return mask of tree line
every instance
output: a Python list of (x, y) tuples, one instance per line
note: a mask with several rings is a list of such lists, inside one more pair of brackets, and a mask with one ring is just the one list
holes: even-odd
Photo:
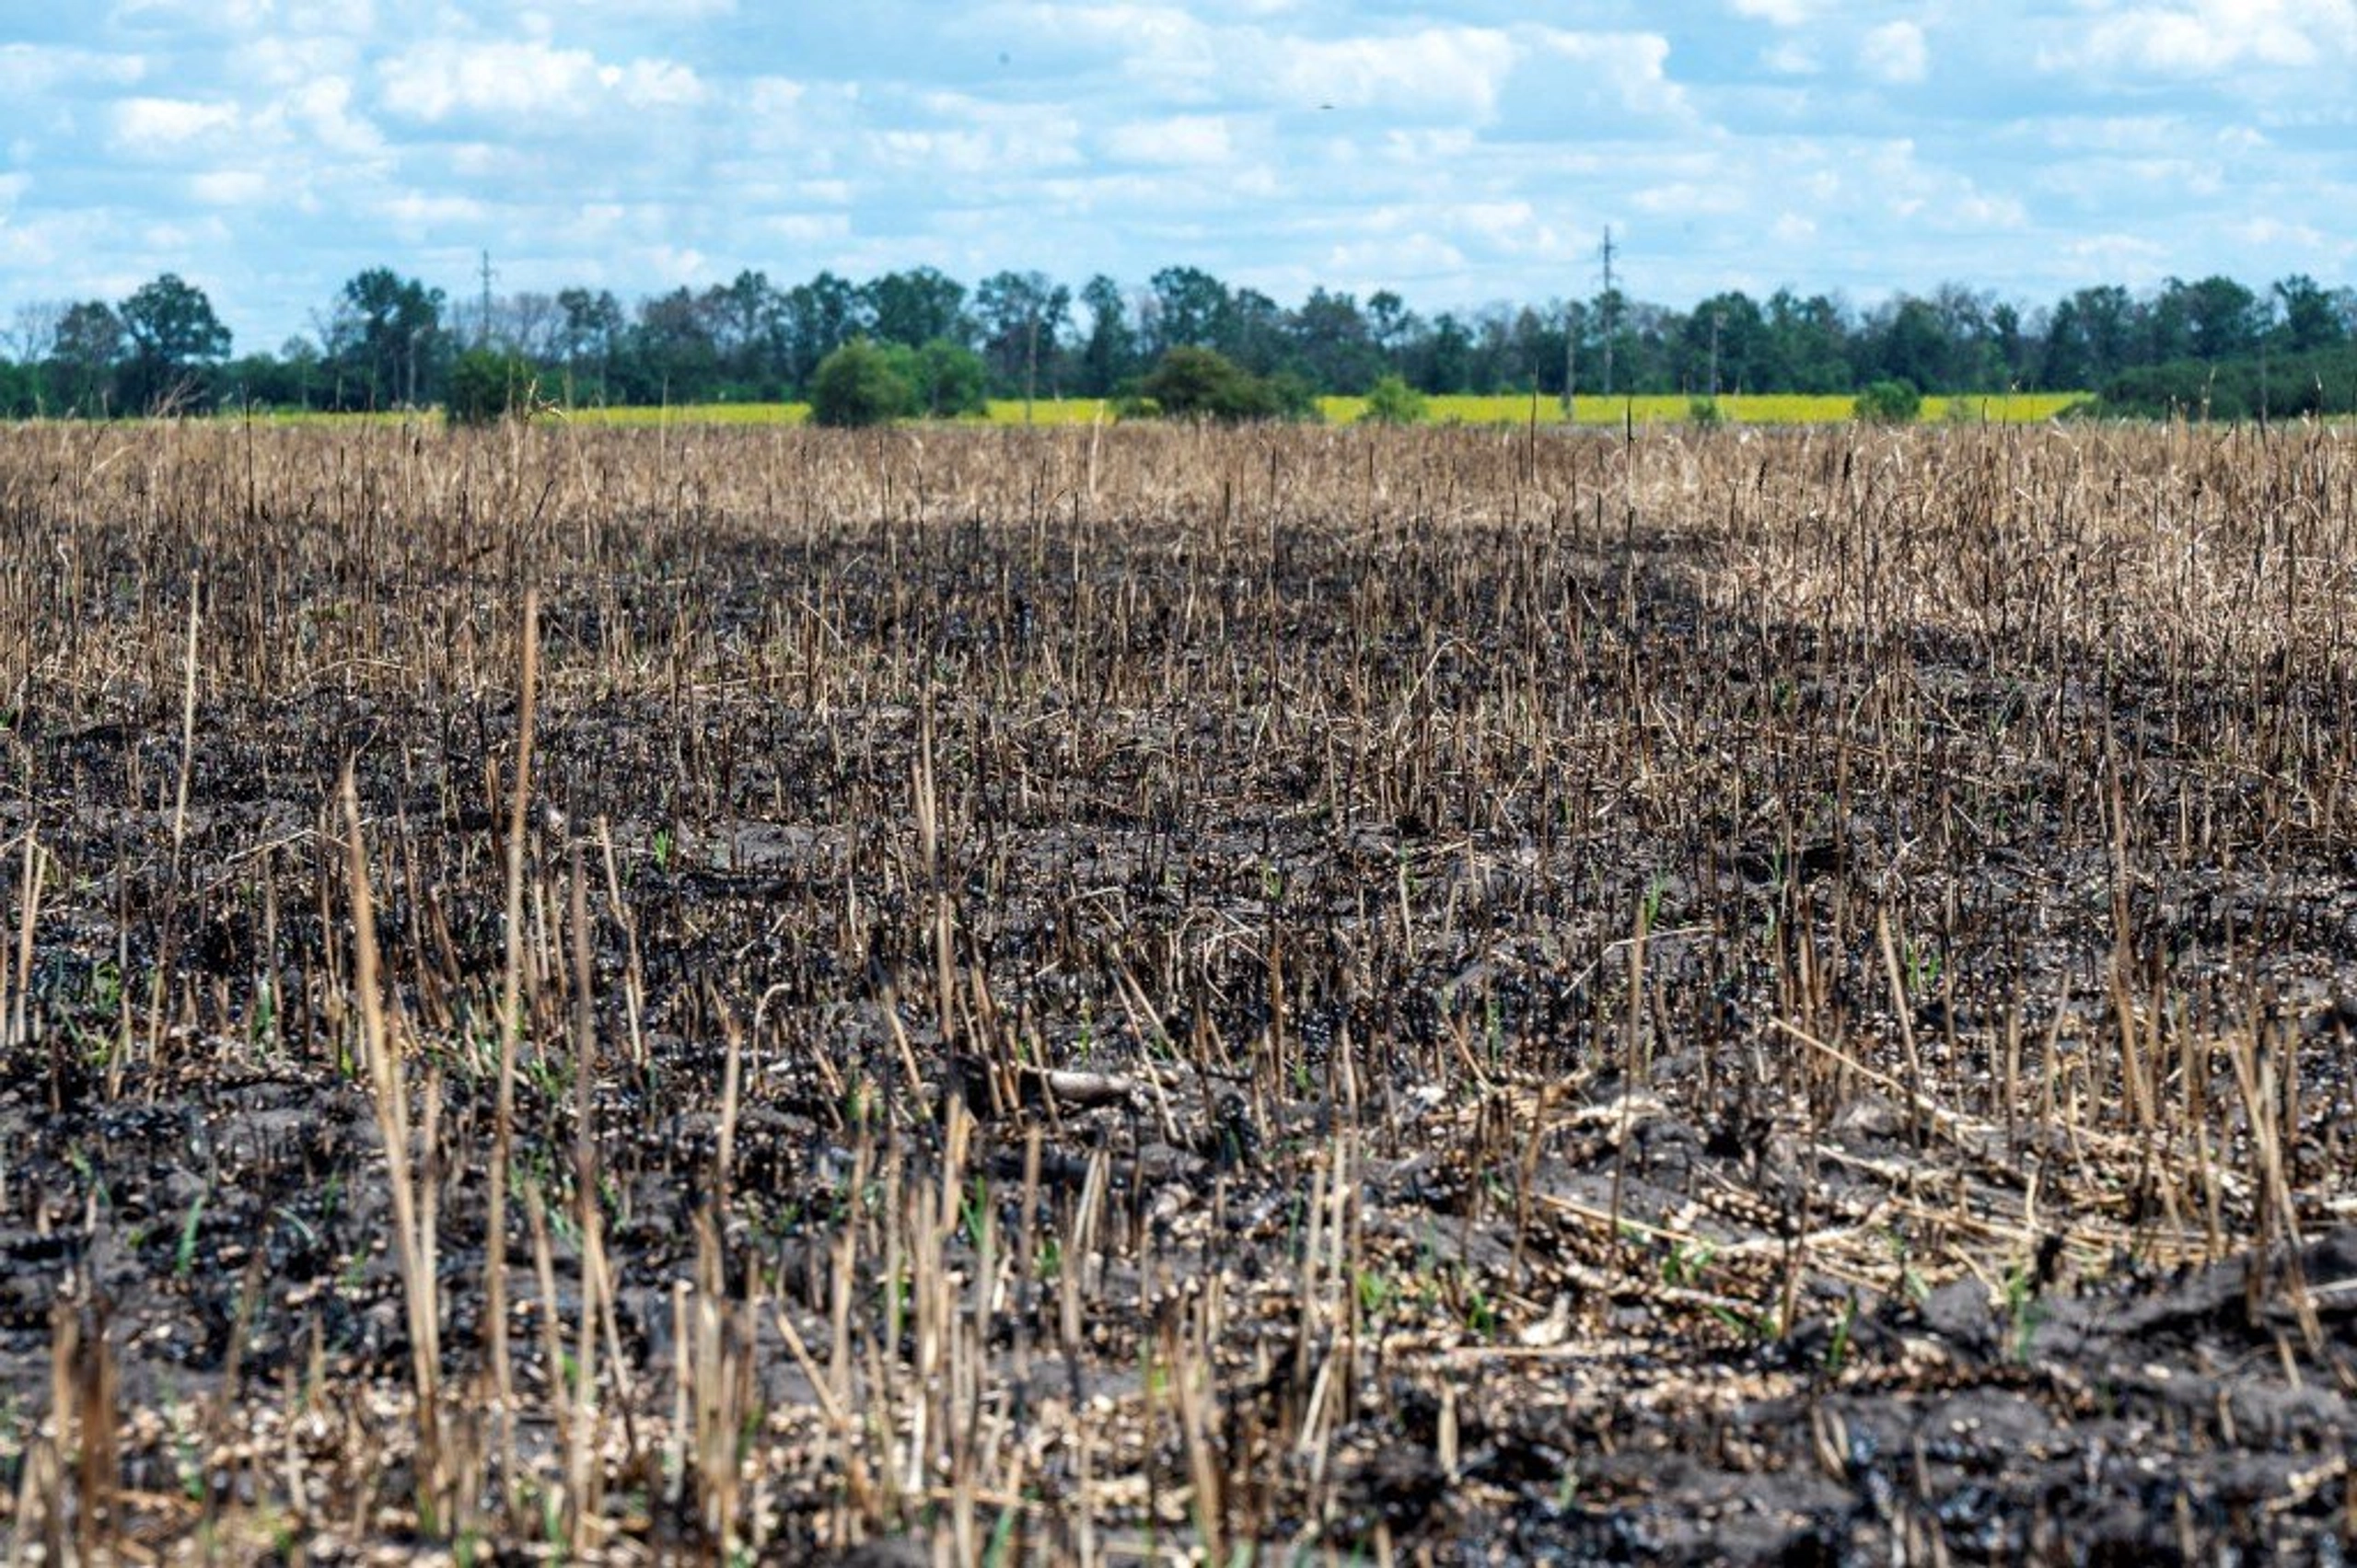
[(757, 270), (701, 290), (682, 287), (626, 304), (610, 290), (584, 288), (459, 297), (388, 267), (360, 272), (314, 318), (314, 331), (241, 357), (202, 289), (168, 273), (123, 298), (18, 306), (0, 361), (0, 413), (89, 415), (230, 405), (333, 411), (389, 410), (464, 400), (485, 374), (471, 354), (528, 372), (543, 397), (580, 405), (807, 399), (830, 358), (850, 343), (872, 344), (897, 366), (908, 412), (958, 412), (987, 399), (1135, 395), (1175, 349), (1207, 349), (1266, 385), (1280, 408), (1318, 394), (1361, 395), (1391, 377), (1420, 393), (1656, 394), (1843, 393), (1884, 382), (1936, 393), (2123, 389), (2165, 399), (2219, 385), (2187, 367), (2234, 365), (2265, 407), (2270, 356), (2286, 366), (2279, 409), (2295, 408), (2304, 375), (2319, 386), (2357, 357), (2357, 292), (2294, 274), (2260, 289), (2218, 275), (2137, 293), (2117, 286), (2085, 287), (2047, 306), (2026, 306), (1956, 284), (1856, 310), (1824, 294), (1723, 292), (1681, 311), (1608, 291), (1589, 298), (1422, 314), (1387, 288), (1361, 296), (1318, 287), (1293, 307), (1192, 266), (1166, 267), (1138, 287), (1099, 274), (1075, 290), (1038, 272), (1001, 272), (972, 286), (925, 265), (854, 282), (829, 271), (783, 287)]

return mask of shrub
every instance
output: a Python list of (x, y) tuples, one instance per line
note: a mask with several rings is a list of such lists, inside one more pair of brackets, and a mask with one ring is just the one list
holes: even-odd
[(480, 348), (460, 354), (452, 368), (446, 405), (447, 416), (453, 424), (484, 425), (514, 413), (529, 412), (535, 383), (533, 367), (520, 356)]
[(897, 356), (861, 338), (842, 345), (822, 360), (814, 372), (810, 389), (811, 419), (817, 424), (837, 427), (856, 427), (881, 424), (919, 412), (914, 388), (895, 361)]
[(1395, 374), (1381, 377), (1368, 391), (1359, 422), (1392, 425), (1421, 424), (1427, 417), (1428, 406), (1425, 397)]
[(1689, 401), (1688, 417), (1689, 424), (1701, 428), (1715, 428), (1725, 423), (1725, 414), (1719, 401), (1713, 397), (1694, 397)]
[(1314, 394), (1298, 377), (1282, 377), (1275, 383), (1249, 374), (1215, 351), (1202, 347), (1181, 346), (1167, 350), (1137, 389), (1169, 416), (1229, 423), (1299, 416), (1315, 411)]
[(1856, 395), (1853, 404), (1854, 417), (1863, 422), (1885, 424), (1903, 424), (1914, 422), (1920, 413), (1922, 401), (1921, 391), (1910, 382), (1900, 378), (1873, 382)]

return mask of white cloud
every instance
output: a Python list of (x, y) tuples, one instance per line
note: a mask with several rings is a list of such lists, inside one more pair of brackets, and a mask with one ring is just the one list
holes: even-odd
[(1802, 26), (1836, 8), (1837, 0), (1732, 0), (1731, 8), (1738, 15), (1788, 28)]
[(1235, 148), (1228, 122), (1221, 116), (1190, 115), (1132, 122), (1112, 128), (1102, 140), (1109, 155), (1124, 162), (1181, 166), (1224, 165), (1234, 157)]
[(1889, 85), (1905, 85), (1922, 82), (1927, 75), (1929, 60), (1925, 31), (1914, 22), (1900, 20), (1881, 25), (1867, 30), (1860, 41), (1859, 64), (1868, 75)]
[(1499, 30), (1466, 28), (1433, 28), (1408, 34), (1324, 41), (1295, 40), (1279, 42), (1271, 52), (1279, 61), (1271, 85), (1277, 97), (1295, 107), (1379, 108), (1394, 111), (1433, 110), (1483, 118), (1493, 109), (1500, 85), (1521, 53), (1513, 38)]
[(2060, 46), (2042, 51), (2038, 63), (2048, 70), (2143, 71), (2171, 76), (2205, 77), (2247, 67), (2294, 70), (2357, 61), (2357, 0), (2185, 0), (2174, 5), (2103, 5)]
[(649, 110), (691, 106), (702, 99), (702, 82), (689, 66), (668, 61), (638, 59), (621, 65), (603, 62), (587, 50), (555, 48), (542, 41), (473, 41), (439, 38), (415, 46), (384, 62), (378, 72), (383, 107), (392, 114), (434, 124), (466, 115), (511, 120), (519, 131), (534, 119), (576, 121), (621, 109)]
[(1678, 182), (1643, 189), (1631, 199), (1635, 209), (1666, 217), (1726, 216), (1749, 210), (1751, 194), (1725, 182), (1706, 183)]
[(1683, 115), (1689, 106), (1686, 90), (1671, 78), (1668, 68), (1671, 48), (1669, 39), (1659, 33), (1576, 33), (1542, 29), (1533, 34), (1536, 50), (1530, 71), (1545, 70), (1557, 79), (1559, 91), (1563, 81), (1578, 82), (1587, 95), (1599, 97), (1624, 110), (1643, 115)]
[(273, 111), (297, 135), (310, 145), (347, 157), (373, 157), (384, 150), (384, 138), (373, 122), (353, 111), (353, 86), (342, 77), (323, 76), (306, 81), (286, 95)]
[(243, 206), (263, 203), (273, 195), (273, 182), (269, 174), (261, 169), (212, 169), (196, 175), (191, 180), (192, 194), (199, 203), (207, 206)]
[(468, 197), (413, 191), (401, 192), (384, 203), (382, 210), (400, 230), (414, 236), (439, 226), (480, 226), (488, 211), (482, 203)]
[(159, 26), (238, 32), (250, 31), (273, 20), (273, 0), (122, 0), (114, 8), (114, 20), (132, 29)]
[(22, 104), (67, 84), (127, 85), (142, 80), (147, 71), (146, 61), (139, 54), (110, 54), (80, 49), (18, 44), (0, 45), (0, 93)]
[(122, 100), (113, 109), (113, 138), (117, 147), (139, 157), (186, 151), (192, 143), (237, 129), (242, 117), (236, 104), (189, 99), (139, 97)]

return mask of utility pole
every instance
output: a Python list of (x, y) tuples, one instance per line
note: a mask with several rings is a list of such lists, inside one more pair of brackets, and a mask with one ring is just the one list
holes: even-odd
[(481, 297), (476, 347), (481, 348), (488, 346), (492, 308), (492, 287), (494, 273), (491, 263), (487, 249), (481, 252), (480, 270)]
[(1603, 294), (1601, 305), (1604, 363), (1603, 371), (1603, 391), (1608, 397), (1613, 392), (1613, 354), (1618, 300), (1615, 294), (1614, 260), (1617, 252), (1609, 225), (1605, 227), (1600, 250)]

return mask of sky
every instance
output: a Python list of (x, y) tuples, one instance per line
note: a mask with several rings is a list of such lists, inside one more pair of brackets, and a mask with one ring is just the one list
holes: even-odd
[(2299, 271), (2337, 287), (2357, 277), (2357, 0), (570, 0), (540, 7), (512, 0), (0, 0), (0, 333), (30, 303), (123, 296), (165, 271), (203, 287), (246, 352), (316, 329), (346, 278), (379, 264), (471, 297), (486, 250), (501, 293), (587, 285), (633, 298), (759, 270), (784, 287), (827, 268), (852, 277), (928, 264), (970, 284), (999, 269), (1039, 270), (1075, 285), (1099, 272), (1135, 286), (1164, 265), (1192, 264), (1294, 304), (1312, 286), (1398, 292), (1424, 311), (1594, 295), (1607, 228), (1629, 294), (1681, 307), (1724, 288), (1833, 293), (1856, 307), (1955, 280), (2035, 305), (2083, 285), (2228, 273), (2258, 285)]

